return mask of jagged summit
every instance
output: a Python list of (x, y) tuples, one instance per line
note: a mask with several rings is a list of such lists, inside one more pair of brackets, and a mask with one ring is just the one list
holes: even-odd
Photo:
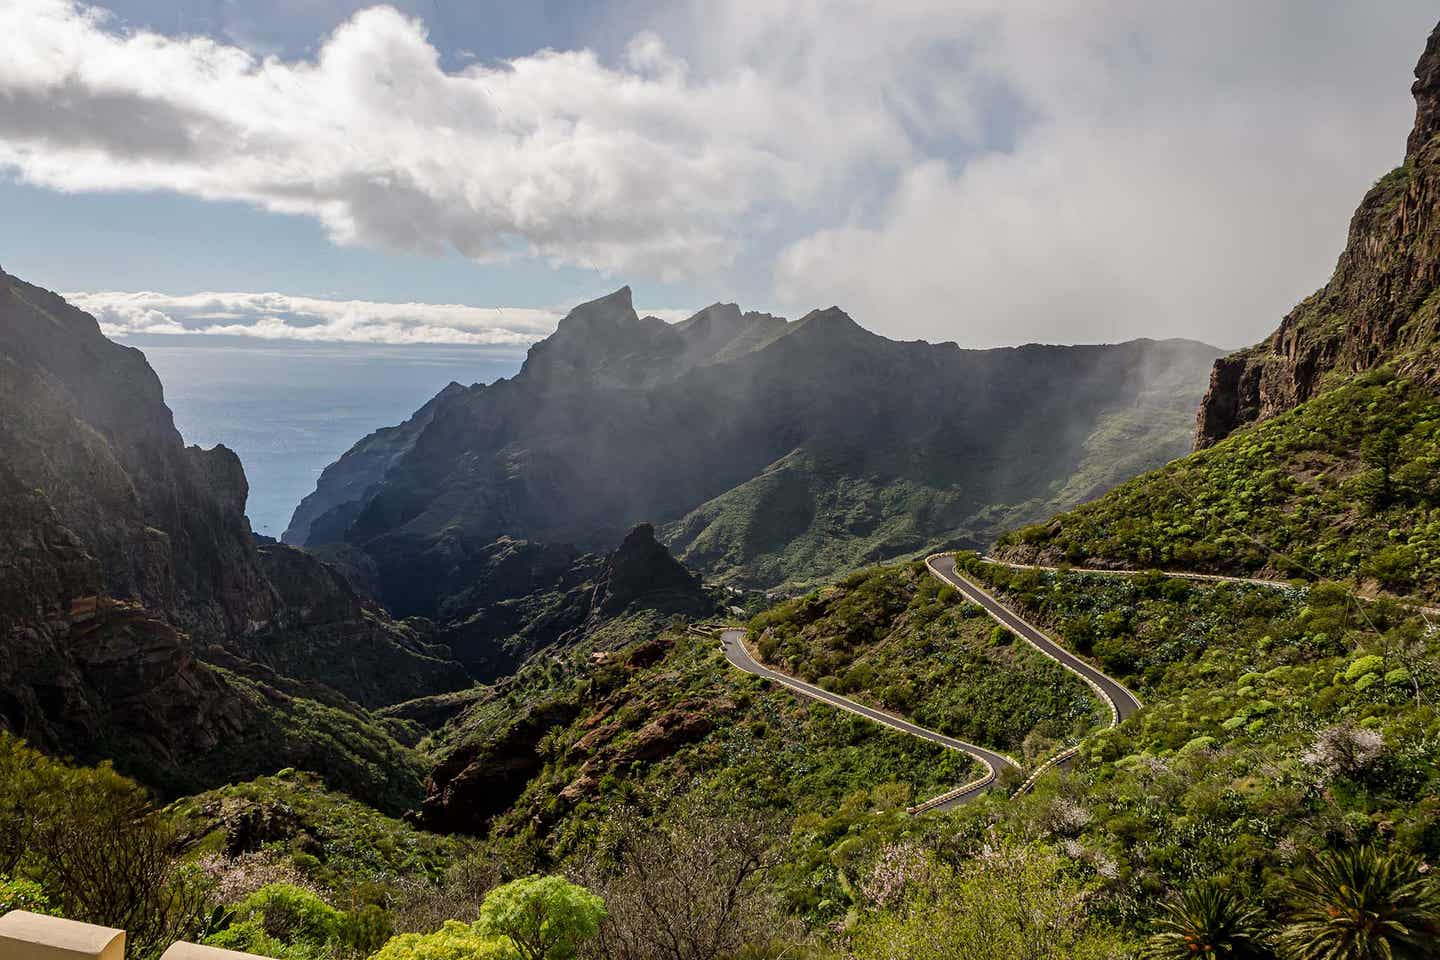
[[(815, 310), (794, 322), (720, 301), (675, 324), (638, 316), (628, 287), (573, 309), (552, 335), (534, 346), (516, 377), (438, 398), (431, 414), (363, 441), (328, 469), (291, 524), (305, 545), (359, 551), (374, 565), (379, 598), (397, 614), (429, 616), (444, 608), (492, 543), (505, 536), (593, 551), (615, 544), (643, 519), (656, 523), (651, 536), (702, 572), (751, 576), (769, 585), (785, 581), (787, 564), (826, 571), (922, 548), (942, 536), (979, 539), (1011, 509), (1044, 510), (1055, 495), (1065, 504), (1181, 452), (1206, 369), (1219, 351), (1200, 345), (1169, 342), (968, 352), (920, 341), (899, 342), (868, 331), (838, 306)], [(1086, 452), (1092, 439), (1124, 436), (1126, 451)], [(1097, 430), (1102, 421), (1131, 431)], [(1163, 431), (1153, 446), (1138, 441)]]
[(839, 306), (832, 306), (822, 310), (813, 310), (802, 317), (793, 325), (793, 332), (804, 331), (810, 335), (837, 337), (852, 339), (858, 336), (868, 339), (885, 339), (864, 328)]
[(1428, 37), (1426, 47), (1415, 69), (1415, 81), (1410, 90), (1416, 101), (1416, 122), (1407, 142), (1407, 157), (1416, 155), (1440, 130), (1440, 24)]
[(614, 616), (641, 597), (647, 595), (674, 595), (687, 608), (702, 610), (705, 606), (700, 588), (700, 579), (675, 560), (670, 551), (656, 540), (654, 525), (642, 522), (636, 526), (609, 557), (605, 572), (595, 591), (592, 616)]
[(602, 328), (608, 325), (634, 324), (640, 320), (634, 308), (631, 288), (627, 284), (611, 293), (576, 306), (560, 320), (557, 330), (564, 331), (580, 328)]

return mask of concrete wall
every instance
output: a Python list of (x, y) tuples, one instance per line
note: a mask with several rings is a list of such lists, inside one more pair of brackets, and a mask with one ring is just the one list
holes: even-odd
[[(0, 916), (0, 960), (124, 960), (125, 931), (17, 910)], [(160, 960), (262, 960), (251, 955), (185, 942), (177, 942), (167, 949)]]

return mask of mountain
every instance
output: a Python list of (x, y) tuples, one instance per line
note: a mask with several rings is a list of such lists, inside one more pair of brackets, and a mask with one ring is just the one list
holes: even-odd
[(364, 708), (465, 686), (469, 678), (422, 622), (401, 623), (359, 598), (332, 568), (294, 548), (256, 543), (244, 514), (247, 486), (242, 466), (229, 449), (186, 447), (165, 405), (160, 382), (140, 351), (107, 340), (94, 319), (52, 294), (0, 271), (0, 641), (0, 725), (44, 748), (86, 760), (107, 759), (165, 793), (197, 789), (293, 764), (320, 771), (334, 784), (393, 810), (416, 800), (422, 767)]
[(1416, 123), (1408, 138), (1403, 163), (1377, 181), (1367, 193), (1351, 220), (1347, 243), (1328, 283), (1293, 309), (1269, 338), (1257, 345), (1217, 361), (1196, 419), (1196, 448), (1210, 446), (1238, 428), (1288, 410), (1332, 386), (1384, 365), (1401, 375), (1431, 384), (1440, 383), (1440, 236), (1440, 38), (1432, 34), (1415, 70)]
[(892, 341), (866, 331), (836, 307), (811, 313), (794, 323), (719, 303), (676, 325), (635, 314), (628, 287), (570, 311), (553, 335), (534, 346), (517, 376), (487, 385), (448, 387), (405, 425), (368, 436), (327, 469), (315, 491), (300, 505), (284, 539), (311, 549), (357, 548), (373, 567), (379, 598), (397, 615), (437, 616), (502, 537), (588, 549), (614, 542), (637, 521), (652, 521), (681, 560), (711, 576), (751, 586), (806, 582), (885, 556), (915, 552), (947, 541), (981, 542), (1004, 526), (1077, 501), (1185, 451), (1189, 418), (1216, 350), (1184, 341), (974, 351), (947, 344)]
[(1098, 500), (1000, 538), (998, 553), (1010, 559), (1102, 567), (1148, 566), (1283, 578), (1349, 580), (1365, 593), (1434, 596), (1440, 587), (1440, 533), (1432, 514), (1440, 504), (1440, 315), (1440, 33), (1437, 27), (1415, 69), (1416, 123), (1407, 141), (1405, 162), (1370, 189), (1351, 223), (1349, 241), (1328, 284), (1295, 308), (1269, 340), (1217, 362), (1197, 417), (1197, 454), (1122, 485)]
[(530, 656), (542, 650), (558, 651), (614, 633), (624, 638), (658, 630), (673, 617), (702, 618), (714, 613), (717, 605), (704, 593), (699, 580), (655, 540), (653, 526), (641, 523), (611, 553), (579, 554), (567, 549), (502, 538), (479, 552), (479, 564), (465, 567), (473, 579), (448, 600), (438, 636), (477, 680), (488, 681), (510, 674)]

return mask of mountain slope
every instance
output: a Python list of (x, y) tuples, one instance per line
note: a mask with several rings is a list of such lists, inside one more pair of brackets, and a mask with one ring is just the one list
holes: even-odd
[(51, 293), (0, 272), (0, 650), (0, 724), (44, 748), (89, 760), (109, 759), (161, 791), (192, 790), (294, 764), (317, 770), (334, 784), (395, 810), (417, 799), (421, 767), (363, 708), (461, 687), (469, 678), (421, 624), (400, 624), (359, 600), (342, 579), (317, 559), (287, 547), (258, 547), (244, 514), (247, 487), (242, 466), (230, 450), (186, 448), (164, 403), (161, 385), (140, 351), (106, 340), (94, 319)]
[(1364, 591), (1440, 597), (1440, 525), (1434, 516), (1440, 501), (1440, 401), (1430, 389), (1377, 370), (1184, 459), (1122, 485), (1104, 497), (1043, 523), (1002, 536), (995, 552), (1009, 560), (1097, 567), (1159, 568), (1279, 578), (1354, 580)]
[[(433, 616), (444, 604), (455, 557), (507, 536), (588, 548), (616, 541), (635, 521), (654, 520), (683, 560), (710, 574), (767, 585), (815, 579), (877, 556), (910, 553), (946, 539), (979, 542), (1014, 515), (1033, 517), (1057, 500), (1064, 505), (1184, 451), (1185, 423), (1214, 350), (1196, 343), (1139, 341), (1111, 346), (965, 351), (951, 344), (891, 341), (868, 332), (835, 307), (792, 323), (718, 304), (675, 326), (635, 314), (626, 288), (571, 311), (551, 337), (533, 347), (518, 376), (439, 397), (429, 419), (376, 485), (371, 480), (371, 440), (364, 441), (326, 471), (330, 479), (300, 506), (287, 537), (317, 548), (343, 528), (343, 542), (366, 553), (375, 565), (381, 598), (396, 613)], [(1116, 455), (1122, 447), (1146, 451), (1136, 460)]]
[(1403, 164), (1380, 179), (1366, 195), (1352, 218), (1347, 243), (1327, 284), (1296, 307), (1266, 341), (1216, 362), (1209, 387), (1197, 416), (1196, 447), (1209, 446), (1243, 425), (1276, 415), (1361, 372), (1383, 366), (1428, 384), (1440, 384), (1440, 231), (1440, 36), (1432, 34), (1415, 70), (1416, 123), (1408, 139)]
[(1329, 284), (1297, 307), (1269, 341), (1218, 362), (1198, 415), (1197, 454), (1125, 484), (1093, 503), (1001, 538), (997, 552), (1007, 559), (1096, 566), (1158, 567), (1287, 578), (1350, 580), (1363, 592), (1440, 597), (1440, 527), (1433, 512), (1440, 506), (1440, 374), (1440, 294), (1440, 32), (1436, 28), (1416, 69), (1417, 121), (1409, 138), (1405, 166), (1385, 177), (1368, 193), (1352, 223), (1350, 241)]

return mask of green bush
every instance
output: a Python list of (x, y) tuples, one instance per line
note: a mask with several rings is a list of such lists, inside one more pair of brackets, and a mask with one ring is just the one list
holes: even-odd
[(513, 881), (487, 893), (482, 905), (477, 928), (490, 936), (507, 938), (513, 944), (522, 960), (570, 960), (576, 956), (581, 945), (595, 936), (606, 913), (603, 900), (588, 890), (561, 877), (537, 875)]
[(513, 960), (519, 955), (507, 939), (492, 936), (482, 932), (479, 924), (466, 924), (452, 920), (446, 922), (442, 929), (428, 934), (403, 934), (392, 938), (369, 960)]
[(1345, 680), (1349, 682), (1354, 682), (1367, 674), (1376, 673), (1383, 669), (1385, 662), (1384, 657), (1377, 655), (1368, 655), (1358, 658), (1348, 665), (1343, 675)]
[(264, 887), (242, 900), (234, 909), (234, 922), (211, 935), (204, 941), (209, 945), (237, 951), (293, 960), (330, 957), (342, 952), (347, 915), (328, 904), (313, 892), (290, 884), (274, 883)]
[(48, 914), (54, 912), (41, 886), (36, 882), (19, 878), (12, 879), (0, 874), (0, 916), (15, 909), (33, 913)]

